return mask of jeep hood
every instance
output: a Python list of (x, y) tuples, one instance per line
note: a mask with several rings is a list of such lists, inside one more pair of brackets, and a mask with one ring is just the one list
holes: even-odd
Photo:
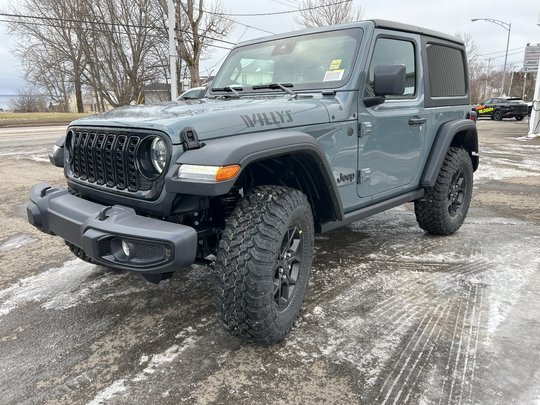
[(214, 99), (208, 99), (189, 101), (171, 102), (153, 105), (124, 107), (100, 114), (76, 120), (70, 125), (113, 127), (118, 127), (134, 129), (156, 129), (167, 133), (174, 143), (180, 143), (180, 131), (188, 126), (195, 130), (200, 140), (205, 140), (233, 135), (303, 126), (330, 122), (327, 109), (323, 104), (323, 100), (314, 98), (296, 99), (285, 97), (278, 98), (266, 98)]

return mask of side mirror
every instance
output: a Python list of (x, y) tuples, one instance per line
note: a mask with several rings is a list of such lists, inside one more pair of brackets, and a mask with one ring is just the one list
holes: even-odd
[(366, 107), (370, 107), (381, 104), (385, 102), (385, 96), (390, 95), (403, 95), (405, 90), (406, 70), (404, 65), (377, 65), (374, 70), (374, 89), (375, 97), (365, 97), (363, 100)]
[(374, 92), (376, 96), (399, 95), (403, 95), (405, 91), (406, 70), (404, 65), (377, 65), (374, 70)]

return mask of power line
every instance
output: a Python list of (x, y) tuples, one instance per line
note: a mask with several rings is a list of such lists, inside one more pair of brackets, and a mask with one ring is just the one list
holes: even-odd
[[(485, 56), (494, 54), (503, 53), (503, 55), (506, 51), (502, 50), (504, 51), (499, 51), (482, 54), (479, 54), (479, 56)], [(521, 49), (523, 49), (523, 47), (518, 47), (516, 48), (510, 49), (507, 51), (513, 51)]]
[(279, 4), (283, 5), (287, 7), (295, 8), (298, 6), (296, 5), (289, 4), (279, 0), (270, 0), (273, 2), (277, 4)]
[[(86, 32), (110, 33), (122, 35), (130, 35), (129, 33), (120, 31), (107, 30), (103, 29), (87, 27), (83, 29)], [(65, 26), (59, 25), (49, 24), (34, 22), (25, 22), (26, 25), (40, 26), (56, 28), (65, 28)], [(207, 47), (217, 48), (225, 50), (231, 50), (232, 48), (227, 47), (214, 44), (206, 44)], [(4, 19), (0, 19), (0, 22), (20, 24), (20, 21), (8, 20)], [(147, 33), (146, 35), (155, 38), (162, 38), (162, 35), (154, 34)], [(191, 33), (185, 32), (188, 37)], [(235, 45), (235, 43), (231, 43), (231, 45)], [(203, 38), (208, 38), (207, 36)]]
[[(275, 34), (275, 32), (270, 31), (260, 28), (256, 27), (243, 23), (237, 21), (233, 19), (222, 15), (221, 17), (227, 20), (232, 22), (243, 26), (249, 28), (263, 32), (270, 34)], [(203, 11), (206, 12), (208, 11)]]
[(349, 3), (353, 0), (343, 0), (337, 2), (323, 5), (301, 8), (293, 10), (273, 12), (263, 13), (226, 13), (212, 12), (207, 10), (203, 10), (210, 14), (222, 16), (241, 17), (269, 16), (274, 15), (278, 15), (287, 14), (305, 11), (334, 6), (345, 3)]
[[(496, 59), (505, 57), (505, 54), (497, 56), (492, 56), (488, 58), (483, 58), (486, 59)], [(520, 51), (520, 52), (507, 53), (509, 54), (506, 56), (510, 56), (522, 54), (524, 53), (524, 51)]]
[[(140, 25), (134, 24), (114, 23), (98, 21), (93, 21), (73, 19), (54, 17), (38, 16), (18, 14), (0, 13), (0, 16), (15, 18), (21, 18), (53, 21), (61, 23), (79, 23), (95, 25), (100, 25), (123, 28), (139, 28), (160, 30), (164, 28), (152, 25)], [(5, 20), (0, 20), (0, 21), (4, 22), (40, 26), (45, 26), (61, 28), (66, 28), (65, 26), (59, 25), (31, 22), (26, 21), (22, 22), (14, 20)], [(213, 37), (200, 35), (199, 37), (235, 46), (237, 43)], [(90, 28), (86, 27), (83, 29), (87, 31), (104, 32), (110, 32), (129, 35), (129, 34), (125, 32), (100, 30), (95, 28)], [(176, 29), (174, 30), (188, 35), (192, 35), (192, 33), (186, 30)], [(230, 48), (215, 46), (216, 47), (230, 50)]]

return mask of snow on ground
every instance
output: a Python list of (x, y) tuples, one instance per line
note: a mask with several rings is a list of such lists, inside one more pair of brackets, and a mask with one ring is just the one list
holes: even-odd
[(21, 248), (22, 247), (28, 245), (37, 241), (37, 239), (29, 235), (23, 234), (12, 237), (0, 245), (0, 253), (2, 253)]
[(126, 391), (126, 388), (124, 384), (124, 379), (121, 379), (114, 382), (109, 386), (98, 393), (87, 405), (103, 405), (115, 395)]
[(508, 148), (508, 152), (504, 150), (494, 149), (488, 147), (482, 148), (481, 155), (481, 163), (474, 177), (475, 183), (484, 183), (496, 180), (501, 180), (519, 177), (540, 176), (540, 162), (531, 158), (531, 148), (540, 148), (535, 145), (514, 146)]
[(25, 278), (3, 290), (0, 290), (0, 316), (6, 315), (18, 307), (31, 303), (38, 303), (44, 309), (62, 310), (76, 306), (82, 303), (89, 303), (142, 291), (144, 287), (131, 287), (127, 289), (121, 289), (115, 288), (113, 292), (96, 296), (92, 293), (97, 290), (103, 291), (104, 287), (114, 285), (119, 279), (129, 276), (125, 273), (117, 273), (105, 272), (97, 266), (85, 262), (78, 259), (74, 259), (65, 263), (62, 267), (52, 268), (37, 275)]

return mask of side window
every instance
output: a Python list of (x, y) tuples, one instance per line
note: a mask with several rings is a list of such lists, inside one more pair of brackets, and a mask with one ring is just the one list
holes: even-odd
[(426, 50), (429, 73), (429, 81), (431, 97), (454, 97), (466, 95), (466, 86), (465, 69), (464, 54), (461, 50), (447, 46), (436, 44), (428, 44)]
[(367, 90), (373, 94), (374, 84), (374, 71), (376, 66), (381, 65), (404, 65), (406, 69), (406, 74), (405, 91), (403, 96), (388, 96), (389, 99), (394, 98), (411, 97), (415, 95), (416, 91), (416, 72), (415, 49), (413, 43), (407, 40), (396, 39), (392, 38), (378, 38), (375, 47), (370, 65)]

